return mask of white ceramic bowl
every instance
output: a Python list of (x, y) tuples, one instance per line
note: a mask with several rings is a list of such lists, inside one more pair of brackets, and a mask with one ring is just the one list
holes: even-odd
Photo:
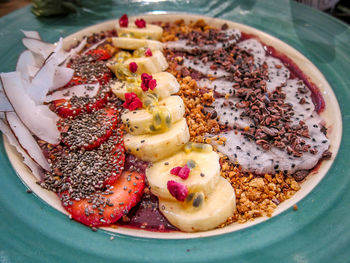
[[(326, 121), (328, 131), (327, 135), (331, 142), (331, 146), (330, 150), (333, 154), (331, 160), (323, 161), (317, 171), (311, 173), (302, 184), (300, 190), (291, 198), (281, 203), (276, 209), (273, 215), (274, 217), (291, 207), (311, 192), (327, 173), (332, 164), (340, 146), (342, 129), (342, 123), (340, 109), (333, 91), (323, 75), (307, 58), (291, 46), (272, 36), (261, 31), (245, 25), (220, 19), (190, 14), (147, 14), (137, 16), (143, 18), (148, 22), (163, 21), (167, 21), (171, 22), (182, 18), (186, 22), (204, 19), (206, 23), (219, 28), (223, 23), (227, 23), (230, 28), (236, 28), (246, 33), (255, 35), (265, 44), (273, 47), (278, 51), (292, 59), (296, 65), (300, 68), (319, 89), (326, 103), (326, 108), (321, 114), (322, 118)], [(218, 235), (239, 230), (265, 221), (269, 219), (268, 217), (261, 217), (243, 224), (235, 223), (222, 228), (204, 232), (193, 233), (173, 232), (166, 233), (145, 231), (145, 230), (122, 227), (113, 228), (109, 227), (104, 227), (105, 230), (133, 236), (144, 237), (168, 239), (189, 238), (193, 238)], [(68, 215), (62, 206), (57, 196), (53, 193), (45, 190), (36, 184), (36, 180), (29, 170), (22, 162), (22, 158), (12, 146), (8, 142), (5, 137), (5, 148), (11, 163), (22, 180), (38, 197), (42, 199), (51, 206), (63, 213)], [(64, 39), (64, 47), (69, 48), (84, 36), (97, 32), (113, 29), (118, 20), (113, 20), (92, 26), (71, 35)]]

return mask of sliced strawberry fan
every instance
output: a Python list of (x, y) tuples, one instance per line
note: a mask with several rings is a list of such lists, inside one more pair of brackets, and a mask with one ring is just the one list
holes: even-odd
[(101, 194), (100, 198), (104, 197), (105, 203), (98, 207), (96, 207), (90, 199), (83, 199), (79, 201), (72, 200), (70, 205), (64, 207), (71, 215), (73, 219), (81, 223), (90, 227), (94, 227), (107, 226), (118, 221), (121, 217), (129, 212), (131, 208), (135, 206), (141, 199), (145, 185), (145, 175), (137, 172), (124, 171), (118, 179), (112, 185), (112, 191), (108, 190)]
[(82, 112), (86, 112), (91, 113), (92, 111), (102, 109), (107, 103), (112, 94), (111, 92), (106, 92), (103, 97), (97, 98), (95, 102), (93, 103), (88, 103), (86, 104), (82, 107), (73, 107), (70, 102), (69, 100), (63, 99), (56, 100), (52, 102), (50, 108), (55, 112), (61, 117), (63, 118), (74, 117), (82, 113)]
[[(114, 149), (113, 149), (111, 154), (116, 158), (115, 161), (117, 163), (121, 164), (120, 167), (124, 167), (125, 159), (125, 150), (123, 141), (121, 142), (116, 142), (115, 145)], [(116, 170), (118, 171), (112, 171), (111, 176), (106, 179), (103, 184), (104, 186), (105, 187), (113, 185), (117, 180), (120, 176), (121, 174), (120, 170)]]
[[(109, 108), (105, 108), (100, 110), (102, 118), (98, 119), (101, 121), (98, 123), (96, 123), (94, 128), (98, 128), (97, 130), (99, 133), (105, 127), (109, 126), (110, 128), (106, 129), (104, 133), (95, 140), (93, 140), (95, 134), (89, 134), (92, 138), (88, 141), (94, 141), (86, 146), (81, 145), (71, 145), (69, 137), (70, 128), (74, 127), (74, 123), (75, 119), (69, 120), (68, 122), (64, 123), (61, 129), (62, 133), (62, 142), (66, 145), (70, 147), (75, 146), (79, 148), (83, 148), (86, 150), (90, 150), (94, 149), (98, 147), (103, 143), (107, 141), (112, 135), (117, 125), (119, 112), (115, 108), (111, 107)], [(84, 133), (84, 127), (80, 128), (78, 125), (79, 130), (76, 130), (74, 133), (80, 133), (78, 132)], [(69, 124), (70, 123), (73, 125), (69, 126)], [(77, 127), (73, 128), (77, 129)], [(90, 127), (85, 127), (88, 128)]]

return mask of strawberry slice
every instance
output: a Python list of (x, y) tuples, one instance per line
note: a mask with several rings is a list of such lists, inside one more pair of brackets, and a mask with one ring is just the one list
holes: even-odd
[(104, 73), (103, 75), (98, 77), (97, 79), (100, 84), (100, 85), (104, 85), (108, 83), (112, 77), (112, 74), (109, 72)]
[[(112, 155), (116, 158), (114, 162), (119, 163), (119, 167), (124, 167), (125, 159), (125, 152), (124, 141), (122, 140), (121, 142), (116, 140), (114, 148), (112, 151)], [(120, 171), (119, 173), (115, 172), (112, 172), (110, 177), (109, 177), (104, 181), (103, 186), (105, 187), (113, 185), (117, 180), (120, 176)]]
[[(64, 86), (66, 87), (70, 87), (79, 85), (84, 84), (92, 84), (91, 81), (89, 83), (86, 79), (79, 76), (73, 76), (73, 78)], [(101, 75), (98, 75), (96, 78), (100, 85), (104, 85), (108, 83), (110, 80), (112, 76), (113, 75), (109, 72), (106, 72)]]
[[(91, 114), (86, 113), (80, 115), (73, 119), (68, 119), (60, 121), (60, 126), (64, 128), (65, 132), (61, 133), (62, 142), (69, 147), (73, 145), (79, 148), (83, 148), (86, 150), (91, 150), (96, 148), (109, 139), (117, 125), (119, 112), (113, 107), (101, 109)], [(101, 131), (103, 133), (101, 136)], [(67, 126), (69, 127), (67, 130)]]
[(73, 108), (69, 101), (65, 99), (58, 99), (60, 100), (56, 100), (51, 103), (51, 107), (52, 111), (56, 112), (59, 116), (63, 118), (74, 117), (80, 114), (82, 110), (82, 108)]
[[(65, 118), (69, 117), (73, 117), (79, 115), (83, 110), (85, 108), (87, 112), (103, 108), (107, 102), (109, 97), (111, 96), (111, 92), (105, 94), (104, 98), (99, 98), (93, 103), (89, 103), (85, 105), (81, 108), (72, 106), (69, 100), (62, 99), (51, 102), (51, 106), (52, 110), (56, 112), (59, 116)], [(89, 80), (85, 77), (75, 74), (69, 82), (64, 87), (71, 87), (83, 84), (87, 84), (98, 81), (101, 87), (109, 83), (113, 75), (109, 70), (108, 70), (96, 75), (93, 71), (90, 73), (96, 77)], [(86, 53), (94, 58), (91, 62), (93, 64), (97, 61), (101, 61), (108, 60), (111, 56), (108, 51), (100, 48), (92, 50)], [(68, 69), (73, 67), (71, 63), (67, 64)], [(75, 67), (80, 64), (78, 63)], [(101, 63), (104, 64), (104, 62)]]
[[(71, 80), (64, 86), (66, 87), (70, 87), (79, 85), (84, 84), (92, 84), (90, 80), (90, 82), (85, 78), (80, 77), (82, 76), (73, 76)], [(108, 83), (112, 77), (112, 73), (108, 72), (106, 72), (101, 75), (96, 76), (97, 81), (101, 84), (99, 85), (104, 85)]]
[(104, 120), (103, 121), (100, 125), (101, 128), (107, 126), (110, 122), (111, 124), (111, 125), (110, 129), (107, 129), (105, 134), (98, 138), (95, 142), (84, 147), (86, 151), (87, 150), (91, 150), (100, 146), (103, 142), (107, 141), (112, 134), (113, 134), (113, 130), (115, 129), (118, 122), (118, 117), (117, 119), (118, 112), (116, 109), (112, 108), (105, 108), (106, 115)]
[(107, 92), (105, 93), (103, 98), (101, 97), (98, 99), (93, 103), (89, 103), (85, 105), (85, 108), (88, 113), (90, 113), (97, 110), (101, 109), (105, 106), (109, 99), (112, 95), (112, 93), (111, 92)]
[(73, 107), (69, 101), (65, 99), (62, 99), (56, 100), (51, 103), (51, 107), (52, 111), (56, 112), (59, 116), (63, 118), (74, 117), (82, 113), (84, 109), (88, 113), (104, 108), (111, 94), (112, 93), (108, 92), (106, 94), (105, 92), (103, 99), (102, 97), (98, 98), (95, 102), (85, 104), (83, 108), (79, 107)]
[[(78, 201), (72, 200), (71, 205), (66, 206), (65, 209), (71, 214), (73, 219), (85, 225), (92, 227), (106, 226), (115, 222), (130, 211), (130, 209), (136, 205), (140, 201), (145, 185), (145, 175), (136, 172), (124, 171), (112, 186), (112, 190), (107, 190), (100, 195), (95, 196), (95, 198), (85, 199)], [(99, 201), (94, 203), (94, 199)]]
[(101, 61), (106, 60), (107, 60), (112, 57), (111, 56), (108, 51), (107, 51), (103, 49), (99, 48), (97, 49), (91, 50), (86, 53), (86, 54), (93, 55), (96, 59), (97, 60)]

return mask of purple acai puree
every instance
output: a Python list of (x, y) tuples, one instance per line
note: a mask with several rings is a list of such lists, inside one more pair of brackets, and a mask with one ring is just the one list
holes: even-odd
[(128, 215), (119, 220), (117, 224), (121, 226), (133, 228), (137, 228), (152, 231), (159, 232), (163, 232), (176, 231), (177, 229), (169, 223), (159, 210), (158, 205), (158, 198), (150, 193), (150, 192), (146, 190), (142, 198), (140, 203), (132, 209)]
[[(136, 228), (152, 231), (165, 232), (178, 230), (170, 224), (160, 212), (158, 206), (158, 199), (156, 196), (152, 195), (148, 187), (146, 187), (143, 195), (139, 204), (134, 207), (129, 213), (118, 221), (117, 224), (125, 227)], [(136, 171), (140, 173), (145, 173), (149, 163), (138, 159), (135, 156), (128, 154), (125, 160), (125, 170)]]

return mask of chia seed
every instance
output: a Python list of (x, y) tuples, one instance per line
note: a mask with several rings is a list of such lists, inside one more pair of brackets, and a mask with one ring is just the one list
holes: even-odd
[(113, 192), (108, 189), (106, 191), (103, 182), (110, 177), (120, 174), (123, 171), (124, 167), (120, 165), (116, 156), (111, 154), (111, 153), (115, 147), (115, 140), (123, 141), (122, 140), (115, 130), (113, 135), (104, 143), (97, 148), (90, 151), (86, 151), (82, 149), (77, 149), (73, 150), (67, 147), (62, 147), (61, 151), (52, 154), (53, 162), (50, 164), (53, 171), (60, 171), (60, 176), (52, 172), (44, 175), (44, 180), (39, 184), (44, 188), (57, 193), (65, 193), (61, 195), (61, 200), (68, 205), (70, 199), (77, 200), (85, 198), (89, 199), (96, 194), (95, 199), (92, 199), (92, 203), (98, 208), (99, 194), (103, 192), (108, 194)]

